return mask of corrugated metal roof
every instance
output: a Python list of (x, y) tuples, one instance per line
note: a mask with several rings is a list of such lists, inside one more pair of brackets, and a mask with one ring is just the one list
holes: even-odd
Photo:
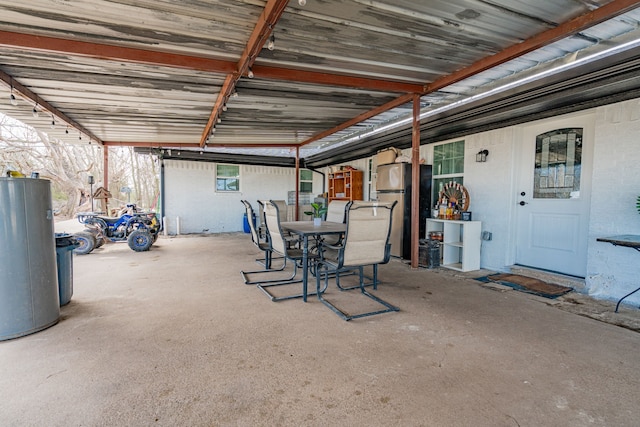
[[(295, 155), (293, 148), (366, 113), (450, 75), (524, 43), (571, 20), (607, 5), (630, 11), (566, 37), (428, 93), (421, 98), (424, 114), (537, 70), (545, 70), (562, 58), (567, 60), (638, 37), (639, 14), (633, 1), (551, 0), (540, 2), (465, 0), (430, 1), (308, 0), (304, 7), (295, 2), (246, 0), (122, 1), (86, 0), (65, 1), (35, 0), (20, 3), (0, 0), (0, 71), (6, 84), (1, 93), (0, 112), (40, 128), (63, 140), (76, 143), (79, 135), (112, 144), (198, 147), (215, 124), (204, 151), (233, 151), (233, 147), (265, 148), (269, 154)], [(304, 157), (343, 143), (410, 115), (412, 105), (402, 104), (301, 147)], [(17, 108), (8, 103), (11, 82), (50, 111), (32, 118), (33, 101), (22, 100)], [(261, 45), (271, 33), (276, 41), (273, 51)], [(235, 86), (238, 96), (226, 98), (226, 91)], [(249, 65), (255, 77), (249, 78), (242, 67)], [(51, 109), (58, 125), (51, 131)], [(65, 120), (75, 128), (67, 135)], [(243, 76), (233, 73), (240, 67)], [(278, 8), (287, 4), (280, 16)]]

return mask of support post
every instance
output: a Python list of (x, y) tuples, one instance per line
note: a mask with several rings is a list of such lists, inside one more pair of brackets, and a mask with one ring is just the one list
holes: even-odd
[(420, 143), (420, 94), (413, 94), (412, 143), (411, 155), (412, 167), (411, 218), (411, 269), (417, 269), (419, 262), (419, 228), (420, 215), (419, 208), (420, 188), (420, 157), (419, 153)]
[(298, 146), (296, 147), (295, 170), (296, 181), (295, 186), (295, 215), (294, 217), (297, 222), (299, 219), (299, 194), (300, 172), (300, 147)]
[[(103, 187), (108, 193), (109, 172), (108, 174), (109, 166), (109, 149), (107, 146), (103, 146)], [(108, 198), (105, 198), (105, 203), (104, 208), (106, 215), (109, 215)]]

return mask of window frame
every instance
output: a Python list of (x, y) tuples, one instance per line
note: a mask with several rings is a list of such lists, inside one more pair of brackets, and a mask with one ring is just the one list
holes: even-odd
[[(302, 193), (313, 193), (313, 171), (308, 169), (300, 169), (299, 174), (298, 183), (299, 181), (299, 192)], [(303, 188), (303, 183), (306, 184), (310, 184), (310, 190), (308, 191), (304, 191)], [(309, 179), (303, 179), (303, 172), (309, 172), (310, 176)]]
[[(435, 145), (433, 147), (433, 158), (432, 181), (432, 199), (434, 206), (438, 202), (440, 192), (446, 182), (454, 182), (464, 185), (464, 163), (465, 139), (460, 140), (457, 140)], [(441, 159), (436, 159), (436, 151), (437, 147), (442, 147), (448, 145), (453, 149), (455, 144), (461, 144), (461, 149), (455, 150), (451, 150), (455, 155), (448, 157), (444, 157)], [(454, 172), (447, 171), (447, 173), (437, 173), (438, 160), (452, 161)], [(455, 160), (459, 161), (458, 165), (461, 165), (461, 171), (455, 170)]]
[[(240, 165), (220, 163), (216, 163), (215, 170), (215, 191), (221, 193), (236, 193), (241, 191), (241, 170)], [(237, 180), (237, 189), (220, 189), (218, 185), (220, 179), (233, 179)], [(231, 176), (221, 175), (219, 172), (219, 166), (232, 167), (237, 167), (237, 175)], [(225, 183), (225, 187), (229, 186)]]

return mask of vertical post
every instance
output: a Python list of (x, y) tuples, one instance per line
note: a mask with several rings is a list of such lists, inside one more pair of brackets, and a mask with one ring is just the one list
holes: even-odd
[(299, 194), (300, 172), (300, 147), (296, 146), (295, 170), (296, 181), (295, 186), (295, 220), (298, 221), (299, 219)]
[(420, 207), (419, 203), (420, 193), (420, 161), (419, 157), (420, 139), (420, 122), (419, 118), (420, 112), (420, 94), (413, 94), (412, 143), (411, 157), (412, 165), (411, 219), (411, 269), (417, 269), (419, 262), (419, 235)]
[[(103, 187), (108, 193), (108, 185), (109, 175), (108, 171), (109, 167), (109, 158), (108, 147), (103, 145)], [(109, 215), (108, 202), (108, 198), (104, 198), (105, 202), (104, 209), (107, 216)]]
[(91, 208), (91, 212), (94, 212), (94, 204), (93, 191), (94, 177), (91, 175), (89, 175), (88, 178), (88, 182), (90, 185), (90, 190)]

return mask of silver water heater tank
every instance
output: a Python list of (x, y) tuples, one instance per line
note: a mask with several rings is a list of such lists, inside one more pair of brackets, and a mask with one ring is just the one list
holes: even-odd
[(50, 181), (43, 179), (0, 177), (0, 340), (16, 338), (42, 330), (58, 322), (60, 314), (59, 294), (58, 289), (54, 230)]

